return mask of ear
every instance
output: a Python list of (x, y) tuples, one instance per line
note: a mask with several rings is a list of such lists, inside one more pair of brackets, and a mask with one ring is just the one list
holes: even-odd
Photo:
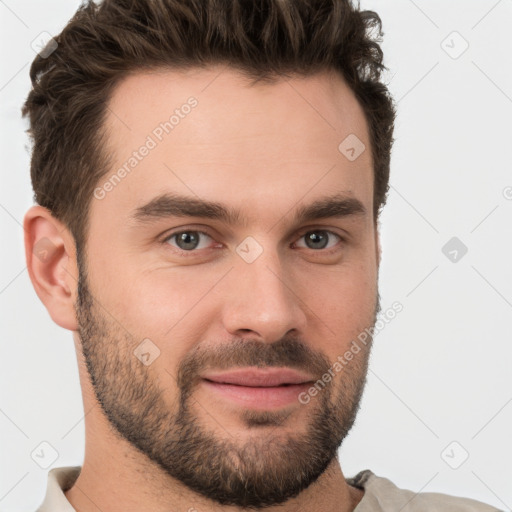
[(38, 205), (30, 208), (26, 213), (24, 219), (24, 236), (26, 261), (28, 272), (36, 293), (48, 311), (53, 321), (63, 328), (74, 331), (78, 329), (75, 312), (74, 305), (77, 294), (78, 274), (74, 238), (66, 227), (52, 215), (49, 210)]

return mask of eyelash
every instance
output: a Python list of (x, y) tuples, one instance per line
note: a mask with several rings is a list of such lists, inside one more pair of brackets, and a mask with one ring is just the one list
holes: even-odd
[[(183, 229), (167, 235), (161, 242), (164, 245), (171, 245), (167, 242), (178, 235), (185, 233), (195, 233), (205, 235), (213, 240), (212, 236), (206, 232), (201, 230), (195, 229), (183, 230)], [(339, 239), (339, 242), (345, 242), (345, 239), (340, 235), (328, 229), (314, 228), (303, 232), (299, 237), (299, 240), (309, 233), (320, 232), (328, 233), (329, 235), (333, 235)], [(193, 249), (188, 251), (180, 249), (179, 247), (171, 246), (173, 251), (180, 255), (187, 257), (192, 257), (202, 250), (208, 250), (206, 249)], [(330, 254), (339, 250), (339, 243), (333, 247), (326, 249), (310, 250), (316, 253), (326, 254)], [(301, 249), (308, 249), (306, 246)]]

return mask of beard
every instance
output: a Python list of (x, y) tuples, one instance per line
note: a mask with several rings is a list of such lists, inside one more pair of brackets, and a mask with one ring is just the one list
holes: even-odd
[[(229, 344), (198, 344), (179, 363), (176, 376), (177, 394), (171, 407), (165, 397), (167, 390), (159, 386), (157, 377), (134, 356), (134, 350), (140, 343), (96, 303), (88, 288), (86, 273), (79, 258), (78, 298), (75, 305), (82, 351), (95, 396), (116, 435), (128, 442), (171, 477), (200, 495), (218, 504), (254, 509), (261, 509), (282, 503), (296, 496), (317, 480), (336, 459), (338, 450), (354, 423), (365, 386), (371, 341), (347, 364), (332, 383), (328, 384), (307, 404), (307, 419), (299, 421), (305, 430), (300, 429), (292, 414), (305, 414), (295, 406), (292, 413), (283, 410), (265, 411), (240, 408), (239, 415), (248, 435), (243, 438), (232, 435), (223, 428), (220, 413), (215, 419), (216, 430), (202, 423), (200, 414), (204, 408), (193, 397), (193, 392), (201, 381), (200, 375), (208, 368), (225, 369), (241, 366), (284, 366), (306, 371), (320, 379), (333, 364), (322, 354), (314, 351), (298, 338), (285, 337), (272, 344), (253, 339), (237, 339)], [(378, 294), (372, 327), (380, 308)]]

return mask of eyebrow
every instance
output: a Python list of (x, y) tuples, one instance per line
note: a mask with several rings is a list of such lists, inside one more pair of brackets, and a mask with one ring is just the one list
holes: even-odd
[[(199, 199), (193, 197), (174, 194), (164, 193), (152, 199), (146, 204), (135, 209), (130, 218), (137, 224), (147, 223), (170, 217), (196, 217), (221, 221), (230, 225), (247, 225), (247, 219), (239, 209), (226, 206), (221, 203)], [(367, 211), (362, 202), (356, 198), (339, 194), (318, 199), (309, 205), (302, 205), (295, 210), (295, 218), (298, 223), (326, 218), (342, 218), (355, 215), (366, 215)]]

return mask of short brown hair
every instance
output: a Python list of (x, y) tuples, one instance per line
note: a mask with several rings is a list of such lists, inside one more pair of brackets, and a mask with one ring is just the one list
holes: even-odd
[(117, 83), (130, 73), (154, 67), (187, 68), (222, 63), (237, 69), (256, 82), (290, 74), (307, 76), (319, 71), (334, 69), (341, 73), (363, 108), (369, 128), (374, 168), (374, 216), (376, 220), (387, 197), (395, 111), (392, 98), (382, 81), (383, 54), (379, 44), (382, 33), (381, 19), (374, 11), (362, 11), (349, 0), (104, 0), (99, 6), (92, 1), (83, 3), (61, 33), (55, 37), (57, 48), (47, 56), (43, 50), (35, 59), (30, 70), (32, 88), (22, 110), (23, 116), (29, 115), (32, 143), (31, 176), (35, 201), (49, 210), (68, 227), (74, 237), (77, 248), (86, 246), (88, 215), (94, 187), (109, 170), (109, 157), (105, 150), (105, 134), (102, 130), (107, 111), (107, 103)]

